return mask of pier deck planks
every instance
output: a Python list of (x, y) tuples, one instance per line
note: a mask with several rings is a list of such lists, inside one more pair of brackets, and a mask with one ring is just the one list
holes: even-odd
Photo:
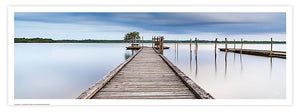
[[(272, 51), (272, 55), (270, 55), (270, 51), (268, 50), (264, 50), (248, 49), (242, 49), (242, 54), (246, 54), (259, 56), (272, 57), (281, 58), (286, 59), (286, 52), (278, 51)], [(240, 53), (241, 49), (238, 49), (228, 48), (227, 51), (230, 52)], [(225, 51), (225, 48), (219, 48), (220, 51)]]
[(77, 99), (214, 99), (212, 96), (201, 88), (189, 78), (180, 70), (167, 59), (167, 58), (160, 54), (152, 48), (148, 47), (143, 47), (145, 48), (140, 49), (137, 53), (130, 57), (124, 62), (117, 67), (81, 94)]
[(187, 99), (196, 98), (194, 94), (184, 84), (172, 70), (160, 57), (152, 48), (143, 48), (143, 50), (138, 54), (117, 74), (101, 89), (91, 98), (94, 99), (136, 99), (134, 98), (143, 99), (174, 99), (178, 98), (183, 99)]

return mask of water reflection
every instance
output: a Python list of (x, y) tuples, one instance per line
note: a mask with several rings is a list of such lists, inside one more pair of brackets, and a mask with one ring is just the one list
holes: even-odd
[[(264, 57), (255, 56), (247, 55), (240, 54), (240, 52), (234, 53), (219, 52), (215, 52), (215, 44), (199, 44), (199, 48), (198, 52), (202, 52), (201, 53), (198, 58), (196, 55), (196, 46), (191, 50), (195, 52), (190, 53), (191, 48), (189, 43), (185, 44), (182, 43), (178, 49), (176, 48), (175, 58), (177, 56), (177, 52), (181, 57), (180, 59), (172, 60), (175, 64), (177, 60), (181, 62), (176, 65), (176, 66), (189, 76), (193, 80), (207, 91), (211, 93), (215, 98), (227, 98), (231, 99), (240, 98), (270, 99), (275, 98), (285, 98), (285, 60), (276, 58), (271, 59)], [(174, 50), (168, 51), (166, 49), (165, 56), (168, 58), (174, 58)], [(260, 44), (255, 46), (268, 46)], [(174, 48), (174, 44), (170, 44), (173, 48)], [(248, 48), (247, 44), (244, 49)], [(255, 48), (260, 50), (260, 47)], [(277, 45), (282, 47), (283, 45)], [(254, 46), (252, 43), (251, 46)], [(272, 78), (270, 81), (270, 77)]]
[(178, 48), (179, 46), (177, 42), (177, 61), (176, 59), (178, 65), (178, 57), (179, 59), (178, 55), (178, 51), (179, 53)]
[(192, 71), (192, 51), (190, 51), (190, 74)]
[(224, 76), (226, 79), (227, 75), (227, 51), (225, 54), (225, 74)]
[(131, 51), (131, 53), (127, 52), (124, 53), (124, 57), (126, 61), (130, 56), (131, 56), (137, 52), (139, 50), (129, 50), (127, 51)]
[(198, 65), (197, 56), (195, 56), (195, 79), (197, 77), (198, 69)]
[(272, 68), (273, 63), (272, 59), (273, 60), (271, 56), (270, 58), (270, 73), (269, 71), (270, 75), (270, 78), (272, 78), (272, 70), (273, 66)]
[(216, 58), (217, 60), (217, 54), (215, 52), (215, 57), (214, 61), (215, 65), (215, 76), (217, 73), (217, 63)]
[(241, 71), (240, 69), (240, 75), (242, 75), (243, 71), (243, 67), (242, 54), (240, 54), (240, 65), (241, 69), (240, 67)]
[(236, 53), (234, 51), (234, 65), (235, 63), (235, 59), (236, 55), (235, 57)]

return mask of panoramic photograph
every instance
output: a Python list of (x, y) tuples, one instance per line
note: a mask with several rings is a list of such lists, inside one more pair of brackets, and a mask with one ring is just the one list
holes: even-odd
[(14, 85), (14, 99), (123, 99), (207, 99), (211, 100), (222, 99), (287, 99), (286, 74), (286, 22), (286, 12), (14, 12), (14, 75), (13, 79)]

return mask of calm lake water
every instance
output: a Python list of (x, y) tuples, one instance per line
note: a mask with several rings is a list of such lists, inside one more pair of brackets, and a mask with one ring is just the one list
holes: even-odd
[[(132, 55), (132, 51), (124, 49), (130, 44), (124, 44), (88, 43), (89, 44), (70, 43), (66, 44), (62, 43), (21, 44), (19, 43), (15, 45), (15, 94), (15, 99), (66, 99), (75, 98), (85, 90), (112, 70), (125, 60)], [(195, 56), (194, 45), (192, 47), (192, 53), (190, 54), (189, 44), (179, 44), (179, 51), (175, 53), (174, 44), (164, 44), (172, 48), (164, 51), (166, 57), (176, 65), (187, 75), (208, 92), (216, 98), (233, 99), (281, 99), (286, 97), (285, 76), (286, 72), (286, 60), (284, 59), (255, 56), (230, 53), (227, 54), (227, 60), (224, 52), (217, 51), (217, 55), (214, 54), (214, 44), (199, 44), (197, 59)], [(269, 49), (269, 45), (263, 44), (244, 44), (244, 48)], [(277, 50), (285, 51), (285, 44), (276, 44), (272, 47)], [(221, 43), (218, 47), (224, 47)], [(151, 46), (150, 43), (145, 45)]]

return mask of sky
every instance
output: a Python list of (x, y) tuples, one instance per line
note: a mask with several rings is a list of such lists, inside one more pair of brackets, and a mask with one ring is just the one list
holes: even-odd
[(239, 40), (242, 38), (245, 40), (270, 40), (271, 36), (275, 40), (283, 41), (286, 40), (286, 14), (283, 12), (252, 12), (236, 13), (232, 12), (228, 13), (222, 12), (221, 13), (215, 12), (186, 12), (182, 13), (176, 12), (146, 12), (142, 13), (132, 12), (125, 13), (111, 12), (63, 12), (15, 12), (14, 17), (14, 22), (15, 38), (19, 38), (23, 37), (28, 38), (33, 38), (37, 37), (44, 38), (51, 38), (56, 40), (67, 39), (76, 39), (74, 40), (91, 39), (118, 40), (124, 39), (123, 38), (126, 33), (136, 31), (140, 32), (140, 36), (143, 36), (145, 40), (151, 40), (151, 36), (164, 36), (166, 40), (188, 40), (196, 37), (201, 40), (213, 40), (217, 37), (220, 41), (225, 38), (229, 40)]

